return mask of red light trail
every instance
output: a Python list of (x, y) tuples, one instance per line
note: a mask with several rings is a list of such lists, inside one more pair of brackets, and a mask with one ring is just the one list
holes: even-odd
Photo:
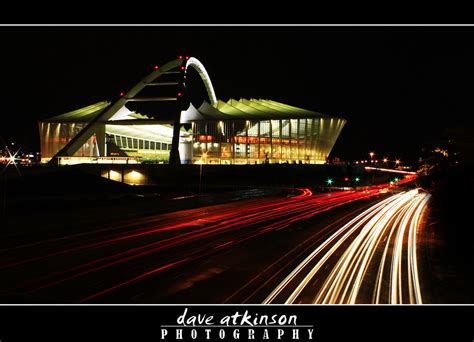
[[(272, 231), (283, 229), (298, 221), (307, 219), (317, 214), (351, 202), (379, 195), (388, 185), (384, 184), (359, 191), (340, 191), (315, 195), (308, 189), (298, 189), (301, 194), (288, 198), (268, 198), (241, 202), (237, 211), (234, 206), (219, 205), (153, 216), (134, 221), (132, 225), (124, 224), (115, 231), (114, 227), (57, 239), (46, 240), (40, 243), (1, 250), (2, 254), (21, 251), (34, 247), (40, 250), (40, 254), (18, 260), (13, 260), (0, 266), (1, 271), (34, 265), (38, 263), (76, 255), (82, 255), (82, 261), (72, 265), (64, 265), (41, 274), (34, 279), (25, 279), (23, 283), (14, 285), (16, 290), (29, 294), (39, 294), (79, 278), (86, 277), (117, 267), (126, 267), (129, 261), (148, 258), (156, 254), (178, 249), (183, 251), (178, 258), (160, 258), (149, 267), (124, 279), (114, 278), (108, 279), (116, 284), (103, 284), (93, 293), (81, 294), (80, 302), (93, 301), (99, 297), (156, 275), (167, 270), (182, 265)], [(62, 242), (60, 248), (56, 247), (58, 240)]]

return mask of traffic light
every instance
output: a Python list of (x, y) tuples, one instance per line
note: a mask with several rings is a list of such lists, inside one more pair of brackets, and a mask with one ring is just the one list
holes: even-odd
[(327, 182), (328, 185), (331, 185), (333, 182), (334, 181), (330, 178), (328, 178), (326, 182)]
[(355, 179), (355, 182), (359, 182), (360, 180), (359, 176), (358, 178), (357, 176)]

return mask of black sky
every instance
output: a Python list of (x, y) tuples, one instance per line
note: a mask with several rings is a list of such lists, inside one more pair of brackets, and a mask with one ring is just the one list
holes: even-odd
[(155, 64), (163, 64), (181, 54), (193, 55), (203, 62), (211, 78), (218, 97), (222, 99), (246, 97), (266, 98), (346, 118), (348, 122), (331, 155), (351, 159), (368, 158), (367, 153), (372, 150), (381, 155), (408, 159), (417, 158), (423, 142), (439, 137), (447, 126), (472, 126), (472, 98), (474, 79), (474, 28), (470, 27), (0, 27), (2, 50), (0, 57), (0, 93), (2, 104), (0, 136), (21, 143), (27, 140), (27, 146), (38, 150), (37, 120), (69, 111), (103, 100), (115, 99), (120, 91), (128, 89), (150, 72)]

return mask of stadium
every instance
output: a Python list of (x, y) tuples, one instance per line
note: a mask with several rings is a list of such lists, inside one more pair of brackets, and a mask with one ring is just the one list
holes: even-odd
[[(266, 99), (243, 98), (224, 101), (217, 98), (209, 76), (202, 63), (194, 57), (181, 56), (161, 67), (155, 66), (154, 71), (114, 101), (104, 101), (40, 121), (39, 125), (42, 162), (60, 165), (85, 164), (128, 164), (149, 163), (234, 165), (239, 164), (276, 164), (280, 163), (321, 164), (325, 162), (346, 122), (344, 119)], [(196, 108), (190, 99), (190, 77), (193, 73), (199, 77), (205, 87), (207, 98)]]

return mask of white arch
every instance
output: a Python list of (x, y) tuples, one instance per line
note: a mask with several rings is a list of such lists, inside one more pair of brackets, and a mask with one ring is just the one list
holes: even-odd
[[(141, 81), (138, 83), (102, 113), (90, 121), (84, 129), (83, 129), (60, 150), (56, 154), (52, 159), (58, 156), (72, 156), (92, 135), (97, 129), (99, 123), (103, 123), (109, 120), (124, 107), (126, 103), (137, 95), (149, 84), (155, 81), (164, 74), (181, 66), (183, 61), (182, 58), (170, 61), (160, 68), (152, 72)], [(206, 70), (202, 63), (197, 59), (191, 56), (186, 62), (186, 67), (191, 66), (197, 71), (204, 83), (212, 105), (215, 107), (217, 106), (217, 100), (213, 86)]]
[(187, 60), (186, 67), (186, 68), (189, 66), (193, 67), (199, 74), (205, 85), (212, 106), (217, 107), (217, 99), (212, 83), (208, 74), (204, 66), (197, 58), (191, 57)]

